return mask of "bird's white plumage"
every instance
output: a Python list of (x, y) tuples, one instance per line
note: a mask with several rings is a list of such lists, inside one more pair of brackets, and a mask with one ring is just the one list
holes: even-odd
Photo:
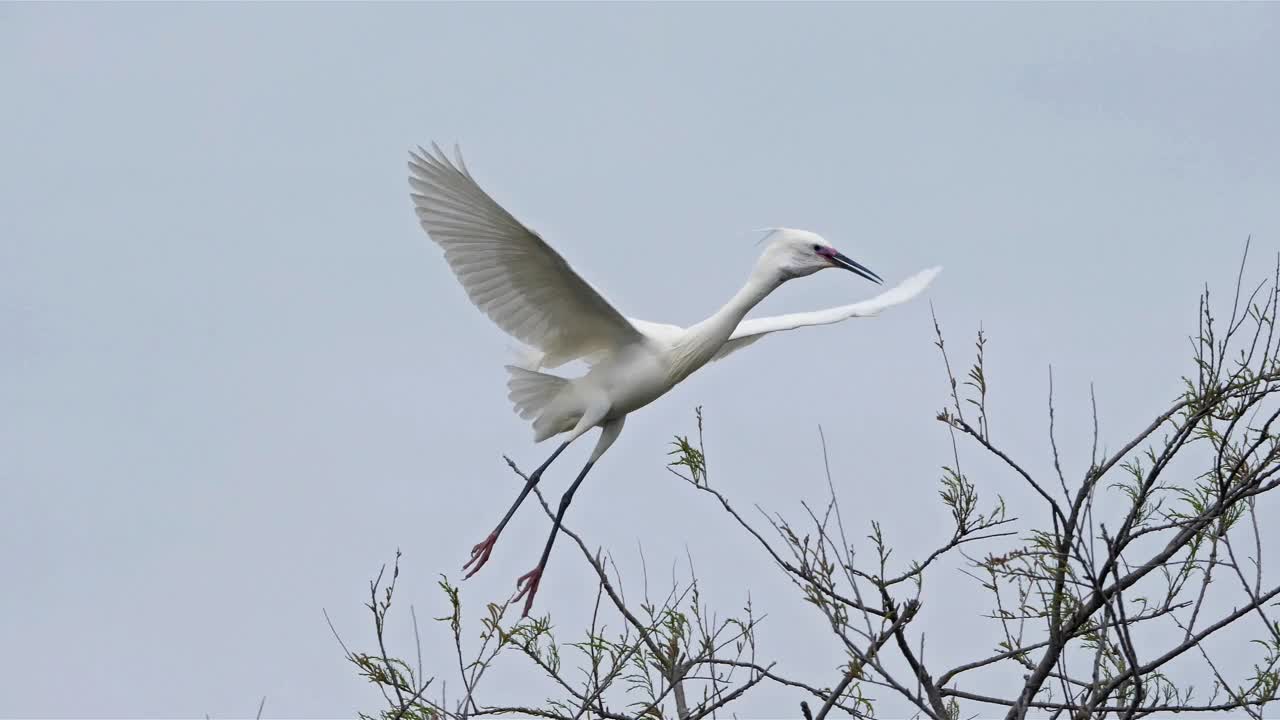
[(542, 366), (553, 367), (575, 359), (593, 357), (622, 345), (643, 342), (644, 336), (572, 269), (558, 253), (489, 197), (475, 182), (459, 155), (453, 163), (433, 144), (433, 151), (411, 152), (409, 164), (413, 203), (423, 229), (444, 249), (445, 258), (471, 300), (505, 332), (543, 353)]
[(812, 326), (831, 324), (858, 317), (871, 317), (890, 307), (907, 302), (923, 292), (941, 271), (941, 267), (933, 267), (919, 272), (892, 288), (870, 299), (851, 304), (816, 311), (786, 314), (777, 316), (747, 319), (739, 323), (731, 336), (714, 358), (718, 360), (753, 343), (771, 333)]
[[(933, 281), (940, 269), (925, 270), (869, 300), (819, 311), (744, 320), (746, 313), (784, 282), (831, 267), (843, 267), (878, 282), (880, 278), (836, 251), (820, 236), (808, 231), (776, 228), (745, 285), (720, 310), (690, 328), (623, 317), (550, 246), (506, 211), (476, 184), (459, 154), (452, 162), (436, 145), (409, 155), (411, 196), (422, 227), (443, 250), (447, 261), (471, 300), (502, 329), (527, 346), (518, 365), (508, 366), (510, 398), (518, 414), (532, 421), (537, 441), (566, 432), (570, 441), (593, 427), (615, 422), (667, 392), (697, 368), (751, 344), (770, 333), (868, 316), (916, 297)], [(575, 360), (584, 360), (591, 368), (585, 376), (569, 379), (539, 371)]]
[[(734, 352), (750, 345), (771, 333), (806, 327), (837, 323), (848, 319), (872, 317), (889, 308), (906, 302), (916, 297), (927, 288), (940, 272), (942, 268), (935, 267), (918, 272), (892, 288), (864, 301), (822, 310), (742, 320), (712, 360), (719, 360)], [(636, 329), (660, 346), (669, 346), (677, 342), (687, 330), (681, 326), (632, 318), (626, 318)], [(520, 366), (531, 369), (545, 366), (540, 353), (526, 349), (518, 353)]]
[[(411, 194), (422, 227), (443, 250), (448, 263), (472, 301), (502, 329), (527, 346), (521, 366), (509, 366), (509, 396), (518, 414), (532, 422), (536, 442), (564, 433), (566, 439), (544, 464), (530, 475), (524, 489), (490, 535), (472, 549), (469, 576), (485, 564), (503, 528), (546, 469), (569, 443), (596, 426), (602, 431), (588, 462), (563, 496), (539, 564), (517, 582), (527, 616), (566, 508), (586, 474), (618, 437), (627, 415), (657, 399), (699, 368), (752, 343), (770, 333), (872, 315), (917, 296), (937, 276), (938, 268), (924, 271), (870, 300), (820, 311), (746, 320), (747, 313), (784, 282), (836, 266), (878, 283), (882, 280), (874, 272), (839, 252), (816, 233), (778, 227), (769, 232), (771, 240), (742, 287), (718, 310), (691, 328), (624, 318), (550, 247), (496, 203), (474, 182), (459, 153), (453, 163), (435, 146), (409, 155)], [(586, 375), (570, 379), (538, 371), (581, 358), (591, 367)]]

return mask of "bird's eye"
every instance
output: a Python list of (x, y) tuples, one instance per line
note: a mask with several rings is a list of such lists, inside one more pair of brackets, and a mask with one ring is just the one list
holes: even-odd
[(815, 253), (821, 252), (822, 247), (820, 245), (816, 244), (812, 246)]

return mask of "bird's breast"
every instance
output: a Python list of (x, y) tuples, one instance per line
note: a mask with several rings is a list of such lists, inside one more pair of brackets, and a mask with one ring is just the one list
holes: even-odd
[(670, 364), (660, 353), (648, 352), (638, 352), (621, 356), (614, 361), (598, 365), (583, 379), (606, 396), (615, 416), (627, 414), (648, 404), (664, 394), (674, 386), (670, 376)]

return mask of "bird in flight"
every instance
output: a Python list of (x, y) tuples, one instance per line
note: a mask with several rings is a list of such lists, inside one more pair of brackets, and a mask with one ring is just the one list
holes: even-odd
[[(941, 268), (926, 269), (870, 300), (814, 312), (744, 320), (750, 310), (784, 282), (830, 268), (840, 268), (879, 285), (883, 281), (875, 272), (841, 253), (817, 233), (777, 227), (744, 285), (717, 312), (688, 328), (624, 317), (549, 245), (500, 206), (476, 183), (456, 149), (453, 161), (434, 143), (431, 151), (409, 152), (411, 197), (422, 228), (444, 251), (445, 259), (473, 303), (503, 330), (531, 349), (529, 367), (507, 366), (509, 395), (519, 416), (532, 422), (536, 443), (560, 435), (563, 441), (533, 473), (494, 530), (474, 548), (463, 569), (473, 576), (488, 560), (502, 530), (554, 460), (576, 439), (597, 426), (602, 430), (589, 459), (561, 499), (538, 566), (518, 579), (515, 603), (524, 597), (524, 616), (530, 610), (566, 510), (583, 479), (620, 434), (628, 414), (654, 401), (701, 367), (775, 332), (869, 316), (915, 297), (927, 287)], [(571, 379), (540, 371), (583, 360), (590, 368), (585, 375)]]

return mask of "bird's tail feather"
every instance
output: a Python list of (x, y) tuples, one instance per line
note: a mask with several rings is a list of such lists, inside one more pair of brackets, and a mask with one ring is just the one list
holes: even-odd
[(513, 365), (506, 365), (506, 369), (510, 376), (508, 383), (509, 397), (517, 414), (522, 418), (533, 421), (536, 439), (541, 440), (559, 431), (559, 428), (544, 427), (551, 418), (544, 418), (544, 413), (568, 383), (567, 379), (553, 375), (529, 370)]

